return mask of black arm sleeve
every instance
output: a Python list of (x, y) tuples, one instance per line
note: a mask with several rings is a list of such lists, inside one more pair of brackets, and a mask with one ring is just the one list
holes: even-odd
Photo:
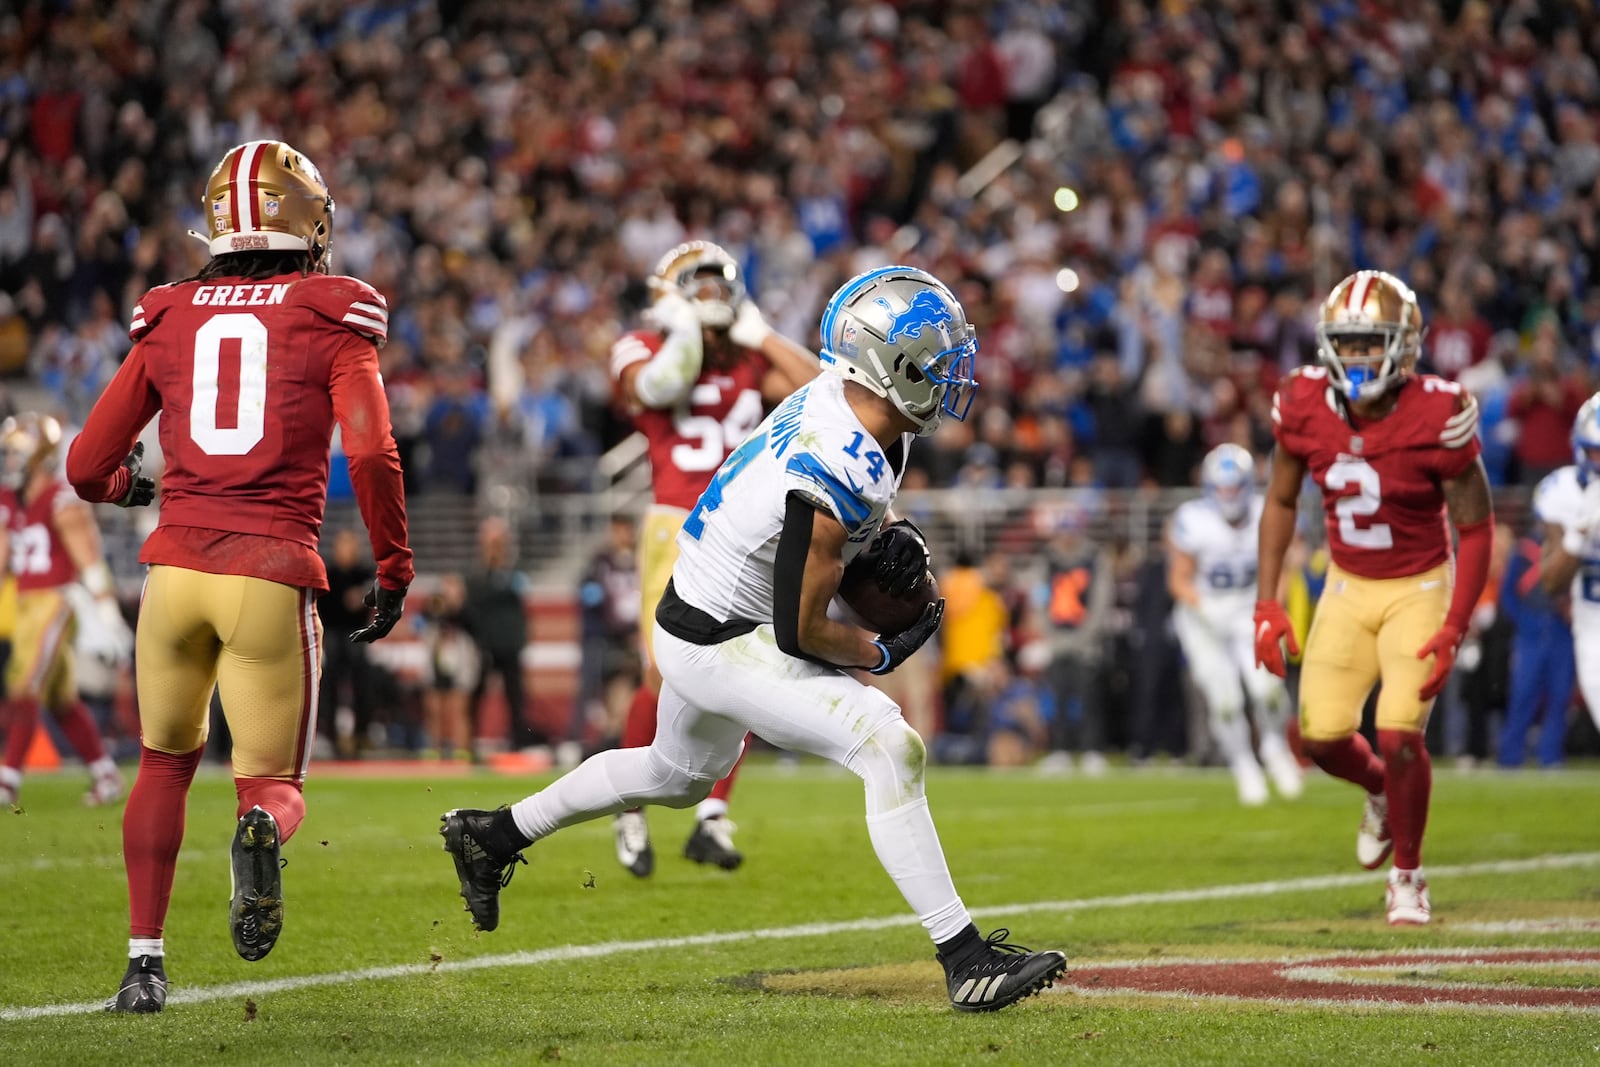
[(777, 547), (774, 566), (773, 621), (775, 638), (779, 649), (788, 655), (820, 663), (828, 663), (805, 652), (799, 643), (799, 627), (801, 596), (805, 567), (809, 552), (817, 505), (798, 492), (790, 492), (787, 497), (784, 523)]

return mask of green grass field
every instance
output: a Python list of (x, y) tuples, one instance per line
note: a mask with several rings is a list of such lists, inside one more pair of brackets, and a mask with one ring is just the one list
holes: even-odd
[[(1240, 810), (1223, 772), (1117, 770), (1103, 779), (932, 769), (928, 791), (957, 885), (985, 931), (1002, 924), (1029, 947), (1061, 947), (1072, 957), (1071, 982), (995, 1015), (951, 1012), (928, 941), (870, 852), (858, 783), (841, 771), (810, 762), (792, 770), (765, 763), (744, 769), (734, 811), (748, 862), (733, 875), (679, 859), (691, 813), (653, 810), (657, 874), (639, 882), (615, 865), (608, 819), (569, 830), (534, 848), (503, 896), (504, 921), (494, 934), (473, 933), (435, 827), (447, 806), (490, 806), (518, 798), (535, 783), (486, 775), (437, 781), (312, 777), (307, 822), (285, 851), (286, 931), (269, 959), (250, 965), (234, 956), (226, 926), (232, 781), (212, 774), (196, 782), (166, 937), (172, 997), (159, 1017), (111, 1017), (90, 1009), (113, 992), (125, 964), (126, 894), (120, 859), (120, 812), (82, 809), (77, 773), (29, 779), (25, 814), (0, 814), (0, 1064), (374, 1063), (801, 1064), (1316, 1063), (1569, 1064), (1600, 1062), (1600, 1008), (1445, 1007), (1390, 999), (1388, 990), (1430, 982), (1495, 996), (1512, 987), (1600, 999), (1600, 772), (1437, 774), (1427, 858), (1436, 920), (1430, 929), (1393, 931), (1383, 923), (1381, 875), (1361, 872), (1352, 856), (1360, 799), (1353, 788), (1314, 774), (1301, 802)], [(1269, 959), (1357, 954), (1328, 969), (1380, 982), (1350, 988), (1358, 1003), (1300, 998), (1287, 981), (1275, 1001), (1113, 992), (1130, 962)], [(1556, 962), (1375, 961), (1384, 950), (1494, 947), (1577, 951)]]

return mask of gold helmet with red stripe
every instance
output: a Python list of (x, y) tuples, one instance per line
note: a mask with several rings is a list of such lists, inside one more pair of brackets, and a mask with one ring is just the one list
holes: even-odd
[(676, 246), (662, 256), (649, 283), (656, 294), (678, 292), (693, 306), (703, 326), (725, 330), (732, 322), (736, 312), (747, 291), (737, 261), (722, 247), (709, 241), (693, 240)]
[(207, 242), (212, 257), (235, 252), (264, 251), (306, 252), (319, 270), (329, 269), (334, 202), (320, 171), (305, 155), (282, 141), (264, 140), (244, 143), (229, 150), (208, 179), (202, 204), (210, 228), (207, 234), (194, 234)]
[(1378, 398), (1412, 373), (1425, 331), (1420, 307), (1412, 289), (1391, 274), (1365, 269), (1347, 277), (1334, 288), (1322, 306), (1316, 330), (1318, 357), (1328, 370), (1336, 390), (1349, 401)]
[(17, 491), (26, 486), (34, 471), (50, 463), (61, 442), (62, 434), (60, 423), (52, 416), (31, 412), (24, 412), (7, 418), (0, 426), (0, 486)]

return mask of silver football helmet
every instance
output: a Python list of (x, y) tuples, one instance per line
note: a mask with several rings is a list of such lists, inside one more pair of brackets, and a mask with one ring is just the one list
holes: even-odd
[(925, 270), (897, 265), (869, 270), (847, 281), (830, 299), (821, 320), (821, 365), (889, 400), (926, 436), (934, 431), (945, 414), (964, 421), (976, 392), (975, 357), (978, 347), (975, 331), (952, 291)]
[(1201, 466), (1201, 483), (1206, 497), (1212, 500), (1226, 521), (1235, 524), (1241, 522), (1248, 513), (1254, 490), (1254, 460), (1249, 451), (1236, 444), (1227, 443), (1217, 446), (1205, 456)]
[(1575, 418), (1571, 434), (1575, 462), (1584, 480), (1600, 477), (1600, 392), (1596, 392), (1584, 403)]

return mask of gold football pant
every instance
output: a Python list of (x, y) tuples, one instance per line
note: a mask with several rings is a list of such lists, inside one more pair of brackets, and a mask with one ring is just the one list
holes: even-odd
[(641, 606), (639, 629), (643, 662), (647, 669), (654, 665), (652, 638), (656, 610), (663, 596), (679, 554), (676, 538), (689, 514), (684, 510), (664, 505), (653, 505), (646, 512), (640, 527), (638, 552)]
[(207, 739), (211, 693), (218, 688), (232, 741), (235, 776), (303, 780), (309, 762), (316, 721), (322, 630), (315, 609), (315, 592), (252, 577), (213, 574), (157, 564), (151, 567), (143, 596), (136, 635), (137, 686), (143, 744), (158, 751), (177, 754), (198, 750)]
[(38, 700), (43, 707), (53, 710), (65, 708), (77, 699), (77, 690), (73, 664), (73, 642), (77, 627), (72, 609), (59, 587), (18, 592), (12, 653), (6, 669), (7, 696), (12, 699)]
[(1417, 651), (1435, 634), (1446, 616), (1452, 590), (1452, 573), (1448, 563), (1405, 578), (1377, 579), (1358, 577), (1331, 565), (1307, 640), (1300, 683), (1301, 733), (1307, 740), (1338, 740), (1358, 731), (1364, 706), (1374, 685), (1382, 681), (1376, 712), (1377, 729), (1422, 732), (1433, 702), (1420, 699), (1418, 693), (1433, 667), (1433, 658), (1418, 659)]

